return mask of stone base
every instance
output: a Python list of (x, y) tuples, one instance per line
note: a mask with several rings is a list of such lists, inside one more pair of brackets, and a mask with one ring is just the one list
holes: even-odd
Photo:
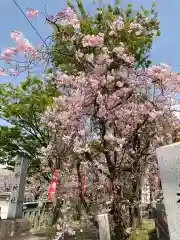
[(26, 219), (18, 219), (12, 220), (2, 219), (4, 220), (0, 220), (0, 240), (7, 239), (7, 237), (14, 236), (18, 236), (22, 234), (22, 233), (26, 233), (29, 232), (30, 228), (30, 224), (28, 220)]

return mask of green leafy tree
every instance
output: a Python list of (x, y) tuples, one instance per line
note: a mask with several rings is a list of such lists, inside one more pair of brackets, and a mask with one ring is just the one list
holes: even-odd
[(48, 145), (50, 138), (50, 134), (47, 127), (41, 122), (41, 117), (47, 106), (52, 104), (53, 97), (58, 95), (55, 85), (54, 85), (47, 80), (46, 84), (38, 78), (34, 77), (32, 78), (28, 78), (22, 82), (18, 85), (14, 85), (11, 83), (0, 84), (0, 118), (4, 120), (8, 124), (0, 126), (0, 163), (7, 164), (10, 166), (13, 166), (15, 157), (20, 154), (24, 154), (28, 156), (30, 160), (29, 163), (29, 174), (39, 171), (40, 164), (39, 153), (40, 148)]

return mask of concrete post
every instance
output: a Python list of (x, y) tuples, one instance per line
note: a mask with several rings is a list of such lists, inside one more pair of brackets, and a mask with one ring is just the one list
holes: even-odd
[(10, 219), (22, 218), (22, 214), (24, 198), (25, 184), (26, 180), (26, 176), (28, 165), (28, 159), (27, 157), (23, 157), (18, 159), (16, 164), (12, 181), (12, 190), (9, 205), (7, 218)]
[(101, 214), (97, 216), (97, 218), (99, 226), (99, 234), (100, 240), (110, 240), (110, 232), (109, 227), (108, 214)]
[[(163, 193), (164, 198), (163, 202), (164, 204), (167, 217), (168, 228), (170, 237), (171, 240), (179, 240), (180, 238), (180, 203), (179, 199), (180, 193), (180, 142), (158, 148), (156, 151), (157, 153), (158, 162), (160, 171), (160, 175)], [(162, 230), (166, 231), (167, 227), (163, 230), (164, 227), (162, 223), (159, 224)], [(165, 222), (165, 220), (162, 221)]]

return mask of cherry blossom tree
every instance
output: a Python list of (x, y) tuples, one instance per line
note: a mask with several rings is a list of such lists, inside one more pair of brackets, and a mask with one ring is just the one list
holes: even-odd
[[(73, 233), (81, 230), (88, 221), (96, 224), (95, 216), (99, 213), (106, 212), (112, 216), (112, 228), (116, 239), (127, 239), (126, 229), (132, 222), (133, 218), (138, 216), (141, 191), (141, 179), (147, 167), (152, 169), (156, 167), (155, 148), (163, 144), (167, 144), (173, 142), (173, 135), (178, 123), (177, 119), (173, 113), (176, 102), (176, 94), (179, 90), (180, 79), (178, 74), (172, 71), (171, 67), (164, 64), (153, 66), (148, 57), (154, 36), (159, 35), (159, 23), (153, 6), (150, 12), (144, 9), (134, 15), (130, 4), (124, 13), (118, 6), (98, 9), (97, 14), (91, 17), (86, 14), (81, 1), (77, 0), (79, 13), (70, 2), (69, 7), (55, 16), (46, 16), (46, 20), (53, 26), (54, 30), (51, 49), (36, 49), (17, 31), (12, 33), (12, 37), (16, 42), (16, 48), (5, 50), (2, 57), (11, 62), (9, 57), (14, 57), (19, 52), (24, 52), (30, 64), (50, 58), (56, 68), (51, 75), (61, 95), (55, 98), (53, 105), (48, 108), (44, 115), (43, 120), (49, 128), (52, 134), (51, 142), (47, 147), (42, 149), (42, 156), (41, 163), (43, 171), (47, 171), (49, 160), (53, 163), (55, 169), (60, 169), (61, 176), (56, 198), (63, 199), (59, 215), (58, 228)], [(39, 12), (30, 8), (27, 13), (29, 17), (37, 16)], [(1, 75), (5, 74), (5, 69), (0, 70)], [(19, 71), (19, 65), (14, 69)]]
[[(124, 232), (119, 233), (120, 229), (125, 229), (123, 206), (130, 206), (138, 204), (140, 197), (140, 181), (146, 167), (154, 165), (154, 152), (156, 147), (163, 144), (172, 142), (172, 135), (175, 125), (171, 109), (172, 100), (179, 87), (179, 80), (177, 75), (171, 71), (169, 67), (164, 65), (154, 66), (147, 69), (134, 70), (134, 58), (126, 52), (125, 45), (121, 45), (111, 50), (101, 43), (105, 36), (100, 35), (95, 42), (90, 38), (82, 38), (82, 43), (90, 44), (94, 51), (90, 66), (83, 72), (77, 72), (76, 75), (68, 75), (63, 72), (56, 72), (56, 78), (60, 89), (66, 87), (68, 90), (67, 94), (54, 99), (54, 107), (48, 110), (45, 115), (45, 119), (48, 125), (55, 134), (57, 142), (64, 142), (69, 150), (68, 157), (62, 160), (62, 168), (69, 173), (69, 180), (74, 184), (79, 183), (80, 190), (80, 197), (83, 205), (89, 215), (93, 203), (99, 208), (93, 209), (93, 213), (96, 213), (107, 210), (106, 205), (110, 200), (110, 208), (114, 219), (116, 235), (120, 234), (121, 239), (125, 239)], [(82, 190), (82, 177), (85, 173), (86, 178), (85, 197), (83, 197)], [(54, 151), (53, 142), (47, 149), (48, 154), (52, 155)], [(72, 197), (74, 193), (70, 191), (65, 191), (65, 197)], [(88, 65), (90, 61), (86, 61), (83, 54), (82, 62)], [(75, 174), (79, 180), (74, 179)], [(84, 45), (80, 50), (84, 50)]]
[[(138, 35), (145, 34), (143, 24), (137, 21), (132, 22), (127, 26), (122, 16), (117, 16), (108, 21), (105, 30), (98, 23), (91, 25), (91, 33), (83, 30), (84, 18), (81, 22), (73, 9), (69, 8), (61, 16), (59, 24), (66, 28), (69, 34), (64, 34), (63, 43), (67, 44), (73, 60), (69, 62), (69, 68), (59, 69), (55, 74), (56, 81), (60, 91), (65, 93), (61, 96), (54, 99), (54, 107), (48, 109), (44, 117), (47, 124), (56, 137), (56, 144), (60, 143), (66, 146), (67, 152), (60, 161), (60, 167), (66, 174), (61, 189), (61, 195), (64, 199), (73, 200), (79, 195), (80, 201), (86, 212), (89, 219), (102, 212), (108, 212), (112, 214), (114, 232), (117, 239), (127, 239), (126, 229), (128, 225), (126, 218), (130, 216), (139, 215), (138, 206), (140, 201), (141, 179), (147, 167), (153, 168), (156, 164), (155, 157), (155, 150), (158, 146), (172, 142), (172, 137), (177, 121), (172, 112), (175, 103), (176, 93), (179, 89), (179, 75), (173, 72), (169, 66), (162, 64), (145, 68), (137, 68), (136, 53), (131, 52), (127, 43), (121, 41), (120, 37), (124, 28), (128, 27), (128, 33)], [(45, 156), (52, 156), (54, 152), (54, 141), (45, 151)], [(78, 186), (80, 191), (74, 191), (73, 186)], [(85, 176), (85, 192), (84, 189), (83, 176)], [(43, 166), (47, 165), (43, 161)]]

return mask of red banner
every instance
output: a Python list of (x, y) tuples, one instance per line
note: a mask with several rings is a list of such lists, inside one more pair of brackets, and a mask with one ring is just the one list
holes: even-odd
[(60, 170), (55, 170), (53, 174), (52, 181), (50, 183), (48, 191), (48, 200), (50, 201), (52, 200), (52, 196), (56, 193), (57, 187), (58, 182), (60, 177)]
[(83, 175), (82, 180), (82, 196), (84, 200), (85, 187), (85, 175)]

